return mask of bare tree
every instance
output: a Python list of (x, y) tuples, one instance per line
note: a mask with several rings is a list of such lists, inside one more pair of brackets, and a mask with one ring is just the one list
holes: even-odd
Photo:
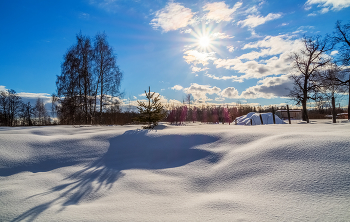
[(45, 106), (44, 102), (42, 98), (37, 98), (35, 106), (34, 112), (36, 119), (37, 126), (38, 125), (45, 125), (49, 124), (49, 116), (45, 107)]
[[(335, 32), (333, 32), (333, 37), (334, 43), (338, 46), (337, 48), (339, 52), (339, 59), (342, 65), (346, 66), (350, 66), (350, 23), (343, 25), (342, 25), (340, 21), (336, 22)], [(350, 70), (349, 68), (345, 70), (342, 70), (347, 73), (348, 78), (342, 80), (340, 79), (336, 80), (342, 84), (342, 85), (347, 86), (349, 94), (348, 103), (348, 115), (350, 110)], [(349, 114), (348, 116), (349, 121), (350, 120), (350, 116)]]
[(334, 63), (329, 63), (329, 64), (322, 69), (323, 70), (318, 71), (322, 79), (321, 87), (323, 98), (322, 96), (322, 100), (331, 100), (332, 114), (333, 123), (336, 123), (336, 116), (337, 116), (336, 112), (335, 101), (338, 95), (345, 92), (346, 90), (343, 83), (342, 82), (344, 78), (345, 74), (342, 70), (341, 67), (338, 66)]
[(327, 38), (323, 39), (319, 36), (313, 37), (303, 37), (302, 41), (304, 47), (297, 52), (293, 52), (290, 58), (292, 60), (295, 73), (290, 77), (293, 81), (294, 86), (289, 95), (297, 104), (301, 104), (303, 109), (302, 114), (302, 119), (308, 123), (309, 121), (307, 110), (307, 102), (311, 99), (316, 100), (319, 87), (319, 81), (320, 79), (317, 70), (322, 67), (329, 63), (332, 59), (331, 57), (325, 55), (332, 47)]
[(21, 112), (22, 124), (23, 125), (33, 126), (32, 116), (34, 116), (34, 114), (35, 108), (33, 108), (29, 101), (28, 103), (23, 103), (21, 108)]
[(15, 91), (16, 90), (8, 89), (10, 90), (2, 91), (0, 93), (0, 107), (3, 119), (2, 118), (3, 123), (2, 124), (6, 126), (14, 126), (15, 124), (16, 116), (20, 113), (21, 105), (22, 107), (22, 102), (21, 97), (19, 97)]
[(97, 80), (95, 88), (95, 103), (96, 105), (97, 95), (99, 95), (100, 115), (100, 124), (101, 122), (101, 117), (103, 110), (103, 108), (106, 104), (106, 100), (112, 97), (105, 97), (106, 94), (113, 96), (120, 96), (121, 94), (119, 90), (120, 88), (120, 84), (122, 77), (122, 73), (116, 63), (117, 58), (113, 51), (113, 48), (109, 46), (107, 41), (107, 37), (105, 33), (95, 35), (94, 48), (94, 64), (95, 62), (94, 71)]
[(338, 45), (338, 48), (337, 46), (340, 56), (340, 61), (341, 61), (343, 65), (350, 65), (350, 23), (343, 25), (342, 26), (341, 21), (338, 20), (336, 23), (335, 32), (333, 32), (333, 37), (334, 43)]
[(191, 94), (187, 94), (185, 100), (186, 103), (188, 103), (190, 109), (191, 106), (191, 102), (193, 101), (193, 97), (192, 99)]
[(77, 36), (77, 40), (76, 44), (69, 48), (67, 52), (64, 56), (61, 75), (57, 76), (56, 87), (57, 85), (57, 94), (53, 95), (52, 101), (57, 109), (57, 115), (62, 124), (81, 124), (79, 123), (89, 124), (96, 123), (96, 111), (98, 104), (100, 109), (99, 122), (101, 125), (103, 108), (108, 105), (117, 105), (115, 98), (122, 95), (119, 90), (122, 77), (122, 73), (116, 63), (116, 57), (113, 53), (113, 49), (109, 45), (104, 34), (97, 34), (94, 40), (93, 48), (90, 38), (79, 33)]
[(90, 38), (79, 33), (77, 36), (77, 43), (70, 48), (64, 56), (64, 61), (62, 65), (61, 75), (57, 77), (56, 85), (57, 87), (57, 95), (61, 104), (61, 110), (60, 112), (64, 118), (63, 123), (68, 124), (84, 123), (86, 124), (91, 121), (93, 108), (93, 99), (94, 93), (92, 81), (92, 65), (93, 53)]

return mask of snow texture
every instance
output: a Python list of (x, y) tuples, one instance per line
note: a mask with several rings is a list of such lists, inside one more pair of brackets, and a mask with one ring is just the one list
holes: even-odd
[(308, 124), (258, 125), (254, 127), (235, 125), (189, 123), (184, 126), (161, 124), (154, 130), (141, 130), (139, 126), (103, 126), (80, 127), (64, 126), (0, 128), (0, 221), (350, 221), (350, 122), (331, 124), (331, 119)]
[[(236, 118), (237, 122), (237, 125), (262, 125), (261, 121), (260, 116), (261, 115), (263, 122), (263, 124), (274, 124), (273, 121), (273, 114), (271, 113), (259, 113), (251, 112), (246, 115), (242, 116)], [(282, 120), (276, 115), (275, 116), (275, 124), (287, 124)], [(251, 119), (252, 121), (252, 122), (250, 121)]]

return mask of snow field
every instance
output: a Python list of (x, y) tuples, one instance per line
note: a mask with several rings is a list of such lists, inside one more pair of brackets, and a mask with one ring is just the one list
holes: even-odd
[(0, 128), (0, 221), (195, 221), (350, 221), (350, 155), (349, 123), (329, 124), (330, 120), (311, 124), (296, 124), (244, 126), (190, 123), (185, 126), (160, 125), (155, 131), (140, 130), (140, 126), (81, 127), (75, 128), (71, 126)]

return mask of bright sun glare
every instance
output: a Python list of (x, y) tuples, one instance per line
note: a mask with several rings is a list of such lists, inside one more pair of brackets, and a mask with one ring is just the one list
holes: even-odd
[(204, 47), (208, 47), (210, 43), (210, 38), (206, 36), (204, 36), (200, 38), (199, 41), (199, 45), (204, 48)]

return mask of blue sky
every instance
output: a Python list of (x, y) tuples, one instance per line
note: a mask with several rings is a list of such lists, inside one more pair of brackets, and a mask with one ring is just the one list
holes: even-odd
[(100, 32), (105, 32), (118, 58), (117, 63), (125, 75), (120, 87), (125, 91), (124, 101), (142, 99), (144, 90), (151, 86), (151, 90), (161, 94), (163, 102), (176, 103), (183, 100), (186, 94), (191, 94), (196, 102), (206, 103), (230, 104), (238, 102), (265, 105), (286, 103), (285, 97), (291, 84), (288, 76), (291, 72), (287, 57), (290, 52), (299, 48), (302, 35), (324, 35), (333, 32), (336, 20), (342, 20), (344, 24), (349, 22), (350, 0), (305, 0), (295, 1), (291, 0), (281, 1), (276, 0), (226, 1), (176, 1), (106, 0), (46, 1), (42, 0), (20, 1), (16, 0), (8, 1), (0, 1), (0, 89), (14, 89), (24, 98), (48, 97), (56, 91), (56, 75), (60, 75), (63, 56), (69, 47), (75, 43), (75, 35), (80, 32), (91, 37)]

